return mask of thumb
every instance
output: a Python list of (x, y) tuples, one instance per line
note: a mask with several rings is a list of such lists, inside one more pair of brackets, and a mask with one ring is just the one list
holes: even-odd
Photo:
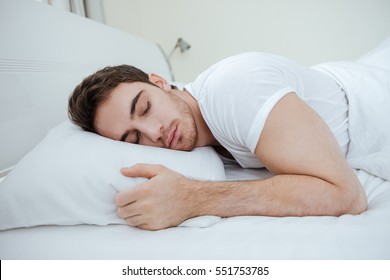
[(164, 166), (157, 164), (147, 164), (139, 163), (132, 166), (133, 167), (121, 168), (121, 170), (120, 170), (123, 175), (127, 177), (141, 177), (145, 178), (150, 179), (156, 176), (162, 172), (166, 169)]

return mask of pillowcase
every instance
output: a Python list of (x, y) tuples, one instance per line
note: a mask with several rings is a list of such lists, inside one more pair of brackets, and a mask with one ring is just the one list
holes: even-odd
[(117, 192), (130, 188), (146, 180), (145, 178), (130, 178), (123, 176), (120, 172), (120, 168), (131, 166), (137, 163), (157, 163), (162, 164), (186, 176), (203, 180), (225, 180), (225, 175), (223, 165), (219, 157), (211, 147), (198, 148), (190, 152), (177, 151), (160, 148), (143, 146), (112, 140), (83, 130), (69, 121), (65, 122), (52, 129), (42, 141), (22, 159), (0, 184), (0, 229), (5, 229), (43, 225), (65, 225), (88, 224), (102, 225), (115, 224), (126, 224), (125, 220), (118, 217), (114, 198)]

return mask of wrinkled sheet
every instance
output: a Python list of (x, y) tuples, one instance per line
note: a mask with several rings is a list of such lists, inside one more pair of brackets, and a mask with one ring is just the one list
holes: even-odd
[(349, 132), (351, 140), (347, 157), (349, 164), (356, 169), (363, 169), (375, 175), (390, 181), (390, 37), (380, 45), (380, 46), (353, 62), (342, 62), (324, 63), (316, 66), (313, 68), (327, 73), (334, 77), (342, 87), (347, 95), (349, 106)]
[[(390, 182), (361, 170), (356, 173), (363, 185), (368, 198), (368, 210), (360, 215), (344, 215), (340, 217), (265, 217), (245, 216), (222, 219), (209, 217), (192, 221), (191, 227), (178, 227), (157, 231), (145, 231), (124, 225), (94, 226), (90, 225), (68, 226), (44, 226), (0, 231), (0, 259), (198, 259), (390, 259)], [(245, 169), (233, 165), (225, 167), (228, 179), (247, 179), (264, 178), (271, 175), (266, 171)]]

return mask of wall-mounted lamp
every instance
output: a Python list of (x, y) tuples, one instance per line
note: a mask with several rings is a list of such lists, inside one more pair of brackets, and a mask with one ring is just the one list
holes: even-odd
[(168, 57), (165, 52), (161, 47), (161, 46), (157, 44), (163, 54), (169, 68), (169, 69), (171, 76), (171, 81), (174, 82), (175, 80), (173, 70), (170, 63), (170, 59), (174, 52), (177, 48), (180, 48), (181, 53), (182, 53), (188, 50), (191, 46), (185, 41), (181, 38), (178, 38), (176, 44), (170, 53)]
[(191, 46), (190, 44), (189, 44), (181, 38), (178, 38), (178, 39), (175, 46), (174, 47), (168, 57), (168, 59), (170, 59), (174, 52), (177, 48), (180, 48), (181, 53), (183, 53), (192, 47)]

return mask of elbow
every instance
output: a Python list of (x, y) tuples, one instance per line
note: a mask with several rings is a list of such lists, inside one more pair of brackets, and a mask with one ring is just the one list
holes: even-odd
[(368, 209), (368, 205), (366, 195), (363, 193), (362, 195), (352, 201), (350, 209), (349, 214), (357, 215), (362, 213), (366, 211)]
[(347, 187), (342, 188), (342, 191), (340, 203), (342, 204), (340, 208), (340, 212), (338, 216), (344, 215), (345, 214), (358, 215), (366, 211), (368, 206), (367, 201), (367, 199), (364, 191), (359, 181), (356, 184), (350, 185)]

